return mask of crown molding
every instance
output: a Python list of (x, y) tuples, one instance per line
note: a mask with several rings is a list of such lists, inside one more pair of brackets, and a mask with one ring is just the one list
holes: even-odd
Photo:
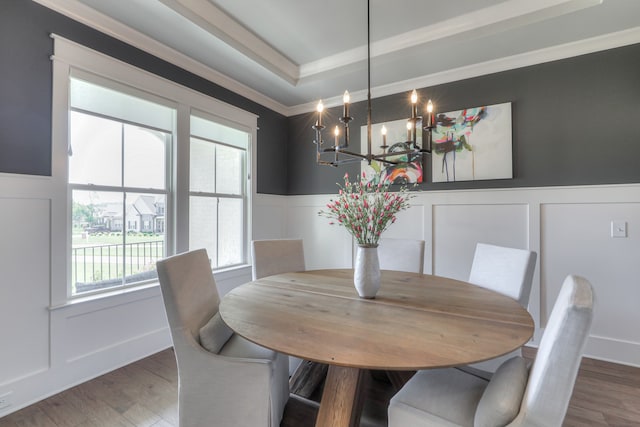
[(250, 100), (281, 114), (285, 115), (287, 110), (286, 106), (259, 92), (213, 69), (208, 66), (161, 43), (75, 0), (32, 0), (35, 2), (130, 45), (137, 48), (234, 92)]
[[(376, 98), (395, 94), (419, 88), (425, 88), (433, 86), (534, 65), (583, 55), (630, 45), (640, 43), (640, 26), (631, 29), (583, 40), (555, 46), (457, 68), (427, 75), (412, 79), (371, 88), (372, 98)], [(317, 100), (311, 102), (290, 107), (286, 109), (286, 115), (290, 116), (312, 112), (316, 110)], [(323, 100), (325, 108), (342, 105), (342, 94)], [(351, 102), (363, 101), (367, 99), (367, 90), (350, 92)]]
[[(534, 2), (527, 0), (510, 0), (499, 4), (462, 15), (378, 41), (371, 43), (371, 57), (375, 58), (391, 54), (400, 50), (412, 48), (447, 38), (464, 35), (468, 38), (474, 35), (499, 32), (507, 29), (525, 26), (535, 22), (559, 16), (586, 8), (602, 4), (602, 0), (538, 0)], [(360, 62), (367, 61), (367, 46), (363, 45), (358, 47), (301, 65), (299, 75), (301, 81), (311, 78), (317, 75)]]

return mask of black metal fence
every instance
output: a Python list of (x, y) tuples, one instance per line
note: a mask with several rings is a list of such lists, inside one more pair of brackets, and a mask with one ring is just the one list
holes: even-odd
[[(113, 244), (78, 247), (72, 248), (72, 282), (75, 287), (74, 292), (78, 293), (101, 288), (116, 286), (121, 284), (155, 277), (155, 263), (164, 257), (164, 240), (121, 244)], [(148, 272), (154, 273), (149, 276)]]

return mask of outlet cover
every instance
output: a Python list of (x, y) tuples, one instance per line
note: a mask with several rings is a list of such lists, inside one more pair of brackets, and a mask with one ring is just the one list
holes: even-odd
[(615, 220), (611, 221), (611, 237), (616, 238), (626, 238), (627, 236), (627, 222), (623, 220)]

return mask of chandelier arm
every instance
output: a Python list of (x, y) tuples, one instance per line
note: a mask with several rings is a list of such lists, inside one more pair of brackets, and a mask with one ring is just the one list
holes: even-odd
[(353, 152), (348, 150), (327, 148), (322, 152), (334, 152), (338, 154), (342, 154), (360, 158), (361, 159), (363, 159), (368, 160), (368, 156), (364, 154)]
[[(333, 161), (321, 160), (319, 155), (316, 163), (320, 165), (338, 165), (359, 162), (363, 160), (371, 161), (375, 161), (389, 165), (398, 165), (407, 163), (408, 162), (394, 161), (378, 156), (369, 156), (357, 153), (339, 150), (338, 152), (331, 149), (327, 149), (322, 153), (335, 153), (336, 157), (341, 154), (350, 157), (346, 159), (341, 159), (337, 158)], [(393, 153), (389, 156), (396, 156), (406, 154), (411, 154), (415, 155), (420, 153), (413, 152), (401, 153)]]
[(317, 164), (322, 165), (327, 165), (336, 167), (339, 166), (348, 164), (359, 163), (363, 160), (359, 158), (348, 158), (346, 159), (340, 159), (331, 161), (323, 160), (318, 160)]
[(391, 157), (407, 155), (420, 155), (422, 151), (418, 150), (405, 150), (403, 151), (393, 152), (375, 155), (376, 156), (372, 156), (373, 160), (383, 161), (387, 161), (386, 159), (387, 157)]

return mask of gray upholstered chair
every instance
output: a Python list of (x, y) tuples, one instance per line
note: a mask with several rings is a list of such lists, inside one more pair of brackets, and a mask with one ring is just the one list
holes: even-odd
[(380, 268), (384, 270), (392, 270), (418, 273), (423, 274), (424, 264), (425, 240), (381, 238), (379, 241), (378, 252)]
[(274, 239), (272, 240), (256, 240), (252, 241), (252, 274), (253, 280), (272, 275), (295, 271), (305, 271), (305, 265), (303, 240), (299, 239)]
[(287, 357), (254, 344), (233, 333), (224, 323), (218, 314), (219, 298), (206, 250), (202, 249), (174, 256), (157, 262), (157, 269), (177, 362), (179, 381), (179, 427), (221, 426), (230, 427), (258, 426), (269, 427), (279, 427), (288, 397), (288, 374)]
[(482, 243), (477, 243), (469, 279), (470, 283), (490, 289), (508, 296), (519, 301), (524, 308), (528, 306), (537, 256), (536, 252), (520, 249), (499, 246)]
[[(272, 275), (295, 271), (302, 271), (306, 270), (305, 265), (303, 240), (299, 239), (274, 239), (272, 240), (256, 240), (252, 241), (251, 249), (252, 253), (252, 274), (253, 280), (255, 280)], [(301, 362), (301, 358), (289, 357), (289, 376), (293, 374)]]
[(561, 426), (567, 411), (591, 324), (593, 311), (593, 293), (591, 285), (586, 279), (576, 276), (568, 276), (564, 282), (551, 314), (532, 367), (528, 369), (523, 357), (516, 357), (504, 362), (489, 381), (454, 368), (419, 371), (392, 399), (388, 408), (389, 427), (465, 426), (470, 427), (504, 426), (513, 427), (548, 427)]
[[(518, 301), (524, 308), (528, 306), (532, 285), (537, 255), (534, 251), (498, 246), (482, 243), (477, 243), (469, 279), (470, 283), (504, 294)], [(494, 359), (471, 365), (475, 373), (489, 379), (491, 375), (505, 361), (515, 356), (521, 356), (521, 350), (519, 349), (506, 355)]]

